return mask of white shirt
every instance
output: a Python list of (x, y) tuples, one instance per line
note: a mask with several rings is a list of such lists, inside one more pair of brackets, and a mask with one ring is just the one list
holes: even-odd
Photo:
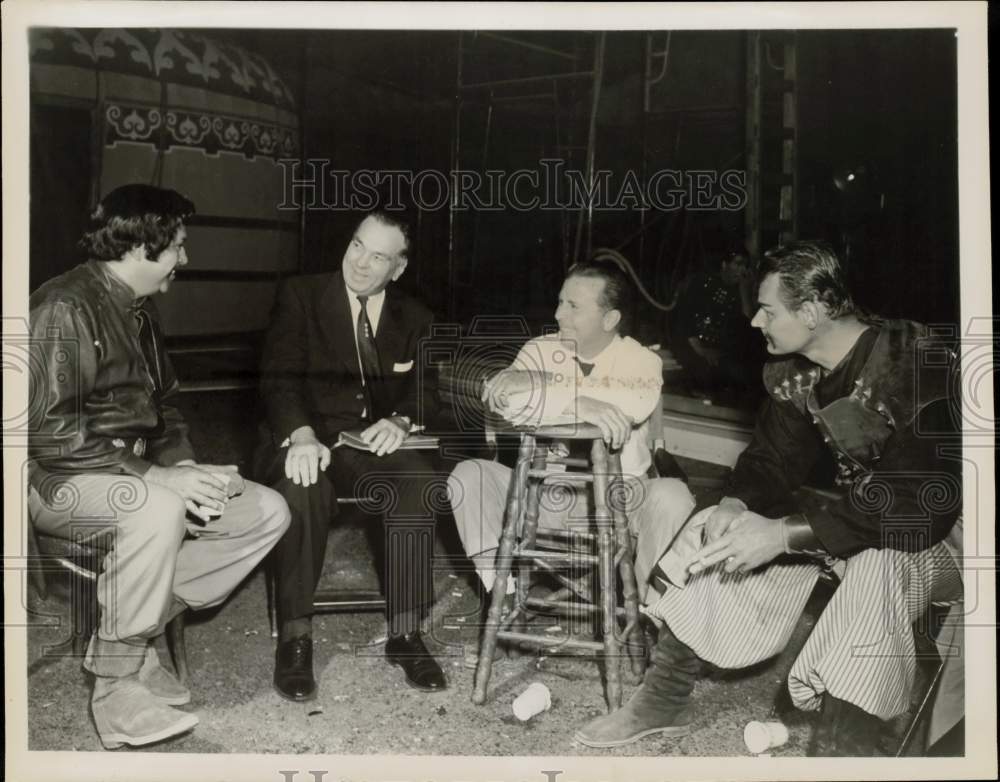
[[(372, 337), (377, 336), (378, 325), (380, 320), (380, 316), (385, 300), (385, 288), (377, 293), (368, 297), (366, 310), (372, 330)], [(358, 317), (361, 311), (361, 303), (358, 298), (358, 294), (348, 287), (345, 281), (352, 318), (352, 325), (354, 333), (356, 351), (359, 369), (362, 366), (358, 341)], [(367, 415), (367, 408), (362, 411), (362, 416)], [(365, 385), (364, 375), (362, 371), (362, 385)]]
[(610, 344), (598, 355), (588, 360), (579, 360), (594, 365), (589, 375), (584, 376), (573, 351), (565, 346), (555, 334), (530, 340), (523, 347), (509, 369), (522, 370), (552, 373), (545, 386), (510, 396), (508, 418), (513, 424), (532, 426), (573, 423), (579, 420), (572, 413), (574, 402), (581, 395), (615, 405), (636, 423), (621, 452), (623, 474), (644, 477), (651, 461), (648, 445), (649, 419), (661, 399), (662, 377), (662, 362), (658, 355), (644, 347), (630, 337), (615, 336)]

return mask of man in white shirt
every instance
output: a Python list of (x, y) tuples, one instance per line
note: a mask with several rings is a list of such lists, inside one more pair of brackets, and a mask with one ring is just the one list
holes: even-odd
[[(561, 290), (555, 315), (560, 332), (528, 341), (510, 366), (487, 381), (482, 396), (490, 408), (517, 426), (586, 422), (599, 427), (609, 448), (621, 450), (622, 469), (629, 488), (626, 510), (633, 535), (638, 536), (636, 571), (641, 601), (645, 596), (651, 569), (681, 527), (696, 503), (684, 483), (674, 478), (647, 478), (651, 457), (647, 443), (650, 417), (661, 398), (662, 362), (656, 354), (620, 333), (630, 311), (632, 284), (619, 267), (609, 263), (585, 262), (572, 266)], [(500, 463), (483, 460), (467, 460), (458, 464), (449, 477), (454, 517), (466, 552), (471, 558), (487, 592), (492, 590), (495, 577), (495, 558), (502, 532), (507, 491), (512, 471)], [(538, 526), (555, 528), (586, 524), (592, 504), (589, 490), (554, 492), (542, 498)], [(507, 589), (512, 593), (514, 580), (510, 578)]]

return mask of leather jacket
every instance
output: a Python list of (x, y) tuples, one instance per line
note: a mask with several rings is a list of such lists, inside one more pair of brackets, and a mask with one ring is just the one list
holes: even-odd
[[(164, 349), (155, 308), (148, 298), (136, 299), (134, 291), (99, 262), (91, 260), (43, 284), (30, 298), (29, 461), (29, 484), (50, 502), (60, 475), (87, 473), (113, 473), (143, 476), (152, 464), (167, 466), (195, 457), (182, 416), (168, 401), (178, 390), (178, 383)], [(140, 309), (147, 315), (151, 330), (152, 361), (148, 364), (140, 344)]]

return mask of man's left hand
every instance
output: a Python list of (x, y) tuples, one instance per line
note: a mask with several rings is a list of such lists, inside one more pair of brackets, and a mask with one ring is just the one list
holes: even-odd
[(701, 548), (687, 568), (691, 574), (695, 574), (725, 560), (724, 570), (729, 573), (749, 571), (769, 562), (785, 551), (781, 528), (782, 520), (768, 518), (746, 510), (734, 519), (727, 532), (715, 541)]
[(390, 454), (397, 450), (407, 437), (408, 433), (408, 427), (403, 426), (401, 421), (390, 418), (382, 418), (361, 432), (360, 436), (369, 446), (370, 451), (379, 456)]
[(212, 473), (227, 480), (227, 497), (230, 498), (242, 494), (245, 489), (245, 479), (239, 474), (237, 465), (216, 465), (200, 463), (192, 465), (200, 469)]

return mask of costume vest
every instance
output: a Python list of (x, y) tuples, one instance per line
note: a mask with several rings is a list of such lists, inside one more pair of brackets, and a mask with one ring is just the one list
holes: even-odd
[(957, 376), (958, 361), (952, 344), (923, 325), (911, 321), (884, 320), (869, 322), (879, 332), (868, 358), (853, 384), (852, 391), (821, 408), (813, 389), (823, 376), (822, 368), (800, 355), (765, 364), (763, 376), (768, 393), (776, 400), (793, 403), (802, 414), (811, 417), (837, 462), (837, 484), (845, 486), (874, 469), (889, 438), (897, 431), (910, 427), (923, 407), (958, 393)]

